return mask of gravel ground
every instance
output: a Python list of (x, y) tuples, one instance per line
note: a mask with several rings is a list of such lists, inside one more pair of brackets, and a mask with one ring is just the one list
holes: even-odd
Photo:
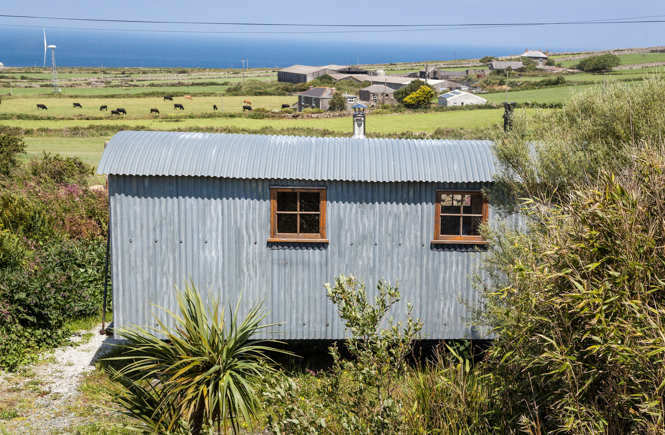
[[(84, 374), (95, 370), (94, 362), (112, 349), (117, 342), (113, 337), (99, 335), (100, 325), (91, 330), (74, 335), (69, 339), (76, 345), (57, 348), (51, 356), (44, 355), (48, 362), (37, 364), (29, 368), (30, 376), (23, 378), (19, 375), (0, 374), (0, 385), (14, 383), (11, 391), (18, 391), (22, 389), (27, 392), (30, 386), (37, 386), (39, 391), (33, 405), (21, 413), (21, 417), (3, 423), (5, 427), (11, 434), (42, 434), (65, 433), (68, 428), (79, 423), (78, 417), (68, 414), (67, 405), (72, 404), (79, 394), (78, 389), (79, 382)], [(91, 332), (92, 336), (87, 343), (85, 342)]]

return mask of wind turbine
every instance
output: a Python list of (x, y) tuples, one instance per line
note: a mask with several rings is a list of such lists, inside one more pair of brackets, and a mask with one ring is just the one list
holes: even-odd
[(43, 27), (44, 37), (44, 68), (45, 66), (47, 48), (50, 48), (52, 52), (51, 58), (52, 62), (51, 68), (52, 72), (52, 78), (53, 92), (57, 93), (59, 92), (57, 74), (56, 64), (55, 57), (55, 53), (56, 45), (47, 45), (46, 37), (45, 33), (45, 29)]

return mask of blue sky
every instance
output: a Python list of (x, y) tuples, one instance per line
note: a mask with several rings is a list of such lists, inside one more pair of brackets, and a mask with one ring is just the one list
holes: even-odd
[[(4, 14), (139, 20), (253, 22), (283, 23), (354, 24), (490, 23), (513, 22), (517, 23), (608, 19), (662, 15), (661, 19), (665, 19), (665, 1), (661, 0), (560, 0), (543, 2), (536, 0), (477, 0), (473, 2), (446, 1), (412, 2), (401, 0), (343, 0), (322, 2), (294, 0), (283, 2), (260, 0), (221, 1), (143, 0), (84, 1), (80, 0), (52, 1), (30, 0), (21, 1), (4, 0), (0, 13)], [(665, 23), (645, 24), (523, 27), (445, 30), (439, 31), (352, 33), (344, 29), (272, 28), (252, 28), (233, 26), (156, 25), (150, 24), (66, 22), (38, 19), (0, 18), (0, 25), (26, 25), (51, 28), (60, 27), (141, 30), (290, 32), (329, 32), (314, 34), (246, 34), (244, 38), (278, 38), (339, 41), (394, 42), (421, 43), (431, 45), (511, 46), (541, 49), (597, 49), (665, 45)]]

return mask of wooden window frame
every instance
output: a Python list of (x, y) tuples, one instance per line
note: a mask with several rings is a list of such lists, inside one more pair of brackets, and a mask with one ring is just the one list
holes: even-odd
[[(441, 215), (441, 194), (456, 195), (481, 195), (482, 201), (482, 219), (481, 223), (485, 223), (488, 221), (489, 209), (489, 204), (486, 197), (479, 191), (449, 190), (436, 190), (435, 197), (435, 213), (434, 238), (431, 244), (483, 244), (487, 243), (486, 239), (482, 236), (478, 235), (471, 235), (467, 236), (459, 235), (440, 235)], [(460, 219), (463, 215), (460, 208)]]
[[(270, 204), (271, 208), (270, 225), (270, 237), (267, 242), (315, 243), (330, 243), (326, 236), (326, 219), (327, 187), (291, 186), (283, 187), (281, 186), (270, 186)], [(319, 212), (320, 216), (319, 225), (319, 234), (304, 234), (303, 233), (295, 234), (277, 233), (277, 194), (280, 192), (317, 192), (320, 194), (319, 201)], [(289, 212), (298, 214), (305, 213), (316, 213), (314, 212), (300, 212), (299, 210), (295, 212)], [(298, 209), (301, 201), (297, 200)]]

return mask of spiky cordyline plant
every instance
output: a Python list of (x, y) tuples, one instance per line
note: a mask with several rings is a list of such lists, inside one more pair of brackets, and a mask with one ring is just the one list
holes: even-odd
[[(234, 432), (238, 432), (240, 415), (248, 423), (253, 420), (261, 406), (255, 385), (262, 376), (274, 370), (267, 352), (289, 353), (272, 346), (280, 342), (272, 340), (250, 341), (257, 333), (265, 331), (276, 324), (260, 325), (267, 315), (260, 303), (252, 307), (242, 322), (238, 321), (239, 302), (228, 320), (225, 316), (225, 309), (220, 307), (219, 299), (211, 297), (210, 304), (205, 304), (193, 284), (182, 291), (176, 289), (177, 299), (181, 315), (160, 307), (174, 320), (175, 328), (169, 328), (154, 315), (159, 327), (133, 327), (115, 330), (118, 335), (130, 342), (123, 355), (108, 360), (124, 360), (130, 363), (113, 375), (125, 386), (115, 400), (128, 414), (148, 424), (153, 432), (171, 433), (184, 423), (195, 434), (200, 434), (204, 426), (223, 426), (226, 432), (231, 425)], [(137, 383), (148, 387), (128, 388), (127, 381), (130, 377)], [(157, 406), (145, 407), (146, 401), (152, 403), (158, 400)]]

